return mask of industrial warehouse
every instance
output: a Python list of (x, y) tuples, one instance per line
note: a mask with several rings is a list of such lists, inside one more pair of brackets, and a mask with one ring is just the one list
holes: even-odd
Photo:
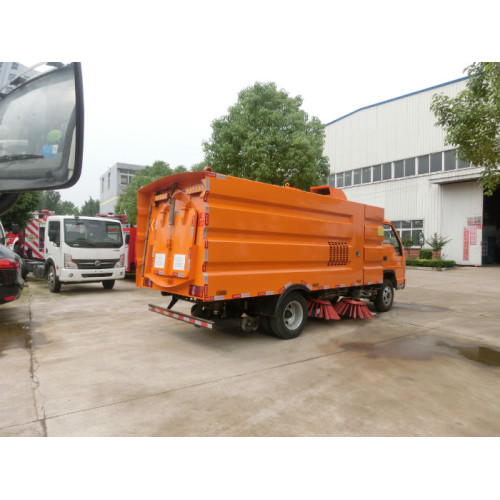
[(489, 197), (484, 195), (478, 182), (482, 168), (457, 159), (453, 149), (445, 143), (445, 131), (435, 125), (436, 119), (430, 108), (433, 95), (440, 93), (453, 97), (466, 88), (466, 77), (359, 109), (327, 124), (324, 153), (330, 161), (330, 185), (344, 190), (349, 200), (385, 207), (385, 217), (393, 221), (402, 238), (412, 237), (416, 249), (420, 248), (423, 236), (426, 240), (435, 233), (451, 240), (443, 249), (443, 255), (461, 265), (477, 266), (500, 263), (500, 195), (498, 191)]

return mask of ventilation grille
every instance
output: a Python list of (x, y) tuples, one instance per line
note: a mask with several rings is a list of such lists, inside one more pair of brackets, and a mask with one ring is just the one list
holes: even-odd
[(342, 266), (348, 264), (348, 246), (346, 243), (336, 242), (329, 242), (329, 257), (328, 266)]

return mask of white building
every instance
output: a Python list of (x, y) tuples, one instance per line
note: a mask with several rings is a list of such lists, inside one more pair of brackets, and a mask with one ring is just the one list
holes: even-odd
[[(28, 67), (18, 62), (0, 62), (0, 91), (3, 91), (3, 93), (8, 93), (12, 88), (8, 84), (18, 76), (24, 73), (28, 70)], [(27, 77), (31, 77), (37, 75), (39, 71), (31, 70), (24, 75)]]
[(385, 216), (393, 222), (403, 238), (410, 235), (416, 241), (422, 231), (427, 239), (435, 233), (452, 240), (443, 249), (444, 256), (462, 265), (479, 265), (500, 262), (500, 189), (491, 197), (485, 197), (477, 181), (481, 172), (480, 168), (456, 159), (454, 152), (445, 142), (444, 129), (435, 126), (436, 119), (430, 108), (433, 95), (437, 93), (454, 96), (466, 87), (467, 77), (359, 109), (327, 124), (324, 154), (329, 158), (331, 174), (329, 180), (330, 185), (343, 189), (348, 199), (385, 208)]
[(136, 172), (144, 168), (144, 166), (125, 163), (116, 163), (106, 171), (107, 172), (100, 177), (100, 213), (114, 213), (115, 206), (118, 200), (119, 196), (128, 185), (131, 179)]

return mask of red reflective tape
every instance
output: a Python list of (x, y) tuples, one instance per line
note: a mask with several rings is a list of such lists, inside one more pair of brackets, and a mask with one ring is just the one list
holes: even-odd
[(241, 298), (241, 294), (236, 294), (232, 296), (233, 299), (237, 299)]

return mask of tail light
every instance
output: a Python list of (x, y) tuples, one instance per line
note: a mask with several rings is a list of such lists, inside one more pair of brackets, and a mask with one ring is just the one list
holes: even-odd
[(144, 278), (143, 282), (143, 286), (146, 287), (152, 287), (152, 283), (151, 279), (147, 278)]
[(2, 258), (4, 259), (0, 259), (0, 269), (6, 269), (17, 270), (21, 267), (20, 266), (19, 262), (17, 260), (6, 258)]
[(190, 285), (189, 290), (189, 294), (192, 296), (198, 297), (202, 297), (203, 295), (203, 287), (199, 286)]

